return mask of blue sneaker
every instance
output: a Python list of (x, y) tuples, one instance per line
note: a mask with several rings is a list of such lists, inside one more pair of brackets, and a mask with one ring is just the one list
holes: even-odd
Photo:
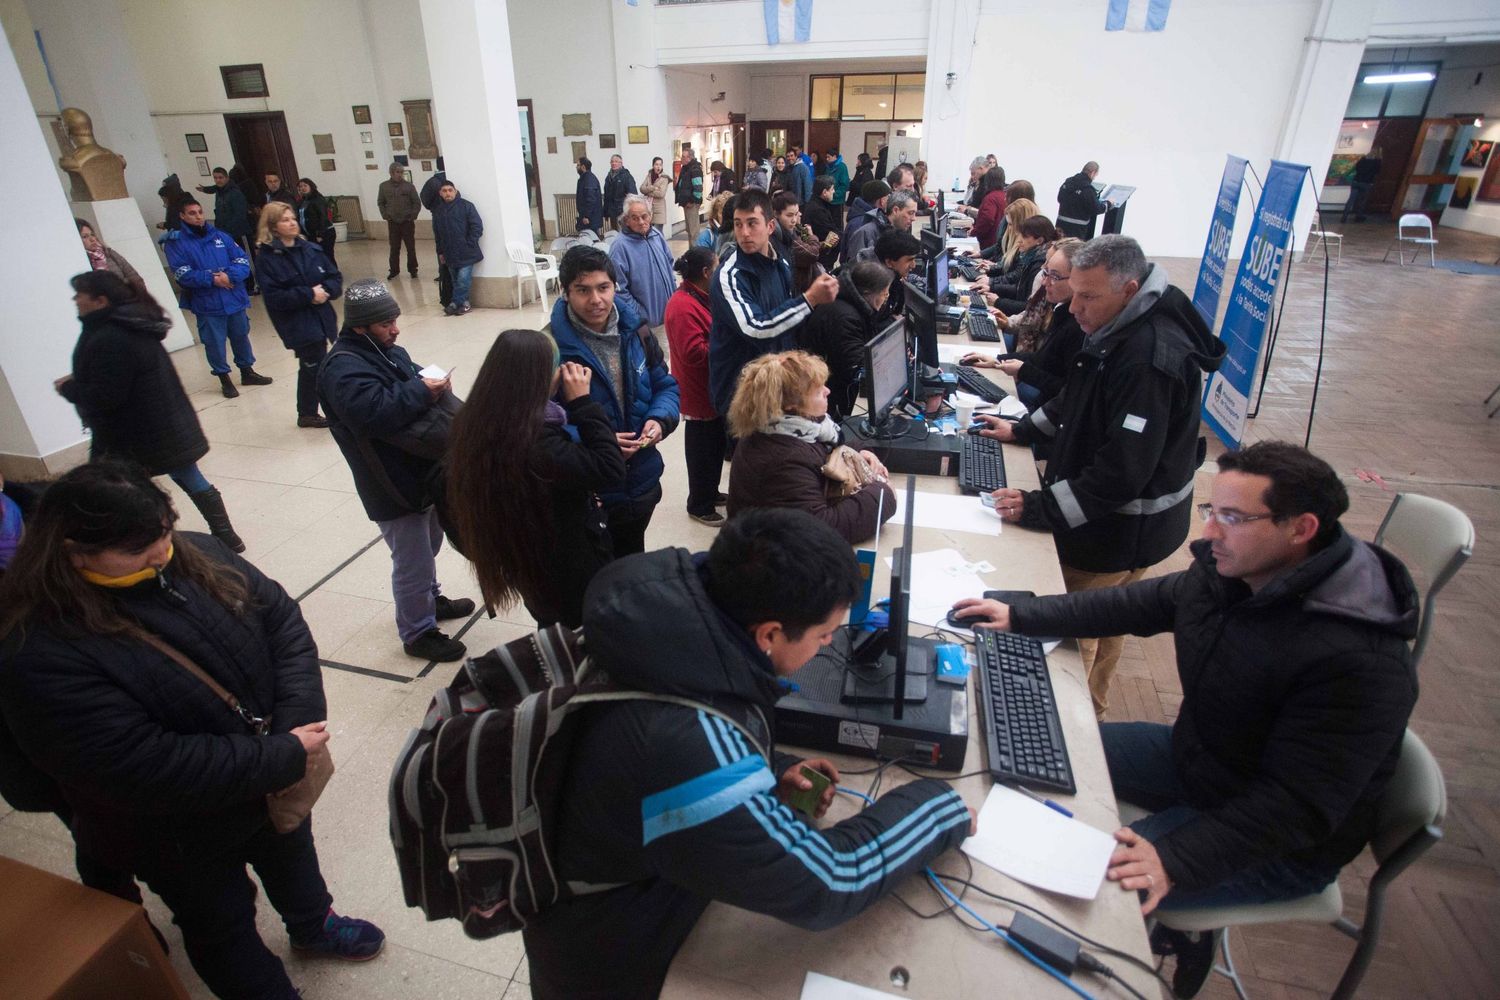
[(320, 954), (349, 961), (364, 961), (374, 958), (382, 949), (385, 937), (382, 931), (370, 922), (354, 918), (339, 916), (330, 909), (319, 936), (305, 940), (292, 939), (291, 944), (295, 951)]

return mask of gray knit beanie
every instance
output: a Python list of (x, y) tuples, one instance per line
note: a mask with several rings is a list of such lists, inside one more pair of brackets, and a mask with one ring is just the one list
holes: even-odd
[(401, 309), (384, 282), (374, 278), (358, 280), (344, 288), (344, 327), (351, 329), (381, 323), (395, 318), (401, 314)]

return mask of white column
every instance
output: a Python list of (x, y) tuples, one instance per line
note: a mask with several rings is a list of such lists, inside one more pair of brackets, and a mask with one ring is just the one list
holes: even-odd
[(0, 274), (0, 301), (5, 303), (5, 321), (0, 323), (0, 465), (10, 477), (33, 477), (62, 470), (84, 453), (70, 450), (85, 440), (74, 407), (55, 393), (52, 381), (70, 371), (72, 351), (79, 329), (67, 279), (89, 266), (76, 232), (68, 202), (55, 177), (50, 150), (40, 128), (8, 39), (0, 41), (0, 134), (7, 136), (7, 163), (14, 176), (33, 179), (24, 197), (11, 198), (0, 217), (0, 243), (12, 249)]
[[(601, 151), (594, 157), (596, 171), (601, 177), (607, 172), (609, 154), (619, 153), (639, 184), (649, 170), (652, 157), (661, 156), (667, 171), (671, 172), (672, 154), (665, 71), (656, 66), (655, 0), (643, 0), (638, 7), (616, 2), (610, 5), (614, 40), (613, 59), (618, 111), (618, 149)], [(649, 128), (650, 144), (631, 146), (628, 140), (629, 126), (644, 125)], [(682, 211), (670, 194), (667, 199), (667, 233), (671, 233)], [(695, 148), (695, 155), (701, 163), (704, 158), (704, 150)]]
[(422, 21), (432, 82), (434, 115), (447, 173), (465, 198), (475, 205), (484, 221), (483, 261), (476, 267), (472, 299), (477, 306), (516, 307), (514, 269), (506, 244), (533, 245), (522, 150), (506, 0), (421, 0)]
[(975, 152), (965, 148), (967, 101), (972, 88), (970, 77), (975, 36), (981, 11), (981, 0), (932, 0), (929, 21), (922, 151), (929, 168), (928, 190), (939, 187), (950, 192), (956, 176), (962, 188), (968, 183), (968, 165)]

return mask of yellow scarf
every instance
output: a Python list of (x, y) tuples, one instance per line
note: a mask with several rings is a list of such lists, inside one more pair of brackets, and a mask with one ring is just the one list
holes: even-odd
[[(78, 572), (89, 582), (99, 586), (111, 588), (127, 588), (159, 576), (158, 567), (148, 567), (125, 576), (111, 577), (86, 569), (79, 568)], [(166, 559), (169, 563), (173, 556), (173, 550), (170, 544)]]

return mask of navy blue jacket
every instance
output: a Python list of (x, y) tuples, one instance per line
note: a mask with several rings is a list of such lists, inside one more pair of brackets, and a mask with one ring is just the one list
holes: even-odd
[(449, 267), (457, 268), (475, 264), (483, 259), (479, 241), (483, 234), (482, 221), (474, 205), (460, 196), (450, 203), (439, 200), (433, 214), (433, 230), (438, 252), (444, 259), (444, 264)]
[(743, 366), (760, 355), (796, 349), (798, 329), (812, 312), (805, 297), (796, 293), (790, 265), (783, 258), (744, 254), (736, 247), (727, 253), (714, 275), (710, 288), (712, 324), (709, 339), (709, 371), (710, 391), (714, 408), (721, 414), (727, 413)]
[[(334, 341), (338, 332), (338, 319), (331, 302), (342, 294), (342, 276), (318, 244), (299, 238), (289, 248), (278, 239), (260, 246), (255, 267), (265, 306), (273, 327), (285, 346), (292, 350), (324, 340)], [(314, 306), (312, 286), (322, 284), (331, 301)]]
[(577, 215), (575, 222), (576, 228), (585, 228), (597, 231), (601, 228), (603, 221), (603, 207), (602, 192), (597, 177), (589, 172), (580, 175), (576, 187), (575, 196)]
[[(248, 309), (249, 298), (244, 286), (252, 268), (247, 253), (230, 234), (208, 223), (203, 236), (197, 236), (185, 226), (169, 231), (160, 238), (173, 276), (183, 291), (179, 304), (200, 316), (229, 316)], [(212, 283), (215, 271), (225, 272), (232, 281), (232, 288), (224, 289)]]
[[(378, 347), (370, 338), (345, 328), (318, 371), (317, 392), (331, 431), (352, 472), (357, 492), (371, 521), (393, 520), (429, 506), (426, 484), (435, 462), (406, 452), (378, 438), (397, 433), (419, 419), (435, 402), (418, 373), (420, 369), (401, 346)], [(358, 445), (358, 437), (364, 437), (400, 497), (392, 497)]]
[[(591, 368), (590, 394), (603, 408), (615, 432), (641, 433), (647, 420), (654, 419), (662, 426), (664, 438), (679, 422), (679, 390), (653, 337), (650, 349), (634, 332), (640, 325), (639, 315), (628, 302), (616, 300), (621, 349), (621, 398), (609, 383), (608, 368), (579, 336), (568, 317), (566, 300), (557, 300), (552, 311), (550, 330), (557, 344), (561, 361), (574, 361)], [(600, 499), (606, 508), (645, 496), (657, 486), (665, 466), (658, 447), (640, 448), (628, 461), (624, 489), (600, 490)], [(576, 429), (570, 425), (568, 431), (576, 437)]]

